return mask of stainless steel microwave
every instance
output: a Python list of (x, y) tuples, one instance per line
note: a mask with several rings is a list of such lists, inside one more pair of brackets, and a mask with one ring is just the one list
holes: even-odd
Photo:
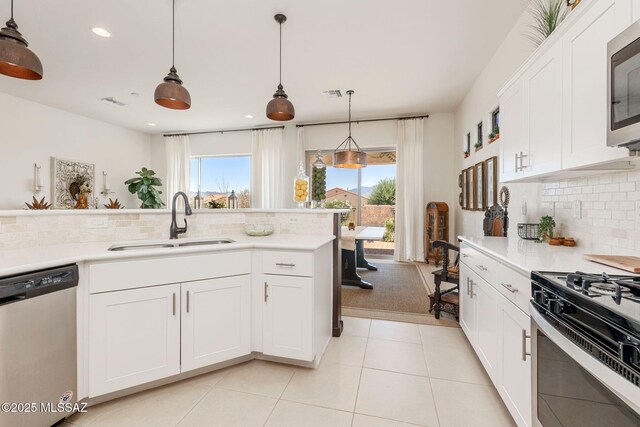
[(608, 69), (608, 122), (607, 145), (614, 147), (626, 147), (633, 151), (640, 150), (640, 22), (639, 20), (609, 42), (607, 47)]

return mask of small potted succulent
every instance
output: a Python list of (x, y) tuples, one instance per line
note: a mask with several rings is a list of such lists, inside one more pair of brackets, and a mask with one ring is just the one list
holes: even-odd
[(494, 132), (495, 136), (495, 140), (499, 139), (500, 137), (500, 132), (499, 127), (496, 127)]
[(497, 139), (495, 133), (493, 133), (493, 132), (489, 134), (489, 138), (488, 143), (490, 144), (496, 140)]
[(470, 156), (470, 152), (469, 150), (465, 150), (464, 153), (464, 158), (468, 158)]
[(483, 143), (480, 141), (479, 141), (474, 145), (475, 149), (476, 152), (482, 149), (483, 147)]

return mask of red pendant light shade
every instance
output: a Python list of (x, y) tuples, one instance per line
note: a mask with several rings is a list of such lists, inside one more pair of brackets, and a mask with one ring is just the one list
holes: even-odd
[(28, 44), (19, 31), (18, 26), (13, 17), (13, 0), (11, 2), (11, 18), (6, 22), (6, 26), (0, 30), (0, 74), (27, 80), (40, 80), (43, 76), (43, 69), (42, 64), (37, 55), (28, 48)]
[(185, 110), (191, 108), (191, 98), (188, 90), (184, 87), (175, 67), (175, 0), (173, 0), (172, 45), (172, 65), (168, 75), (164, 78), (162, 83), (157, 86), (154, 93), (155, 102), (159, 105), (170, 109), (181, 110)]
[(282, 58), (282, 25), (287, 19), (285, 15), (281, 14), (274, 15), (274, 18), (280, 27), (280, 82), (274, 95), (272, 100), (268, 104), (266, 110), (266, 114), (269, 119), (277, 121), (287, 121), (292, 120), (295, 116), (295, 109), (292, 103), (288, 99), (288, 97), (284, 90), (281, 82)]

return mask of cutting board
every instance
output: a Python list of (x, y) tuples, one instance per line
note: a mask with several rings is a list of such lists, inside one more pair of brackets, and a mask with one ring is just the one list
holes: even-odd
[(634, 273), (640, 273), (640, 257), (630, 256), (596, 255), (598, 254), (584, 254), (583, 257), (588, 260), (598, 263), (621, 269), (627, 271)]

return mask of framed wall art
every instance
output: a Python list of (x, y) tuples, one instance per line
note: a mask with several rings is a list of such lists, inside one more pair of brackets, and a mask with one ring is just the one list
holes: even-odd
[(486, 189), (486, 178), (485, 173), (484, 162), (479, 162), (474, 166), (475, 170), (476, 184), (476, 196), (477, 204), (476, 209), (484, 211), (487, 207), (485, 187)]
[(498, 176), (497, 165), (498, 157), (491, 157), (485, 161), (485, 165), (486, 187), (486, 202), (488, 207), (498, 204), (498, 192), (497, 188), (498, 182)]
[(84, 208), (88, 207), (88, 203), (94, 193), (95, 175), (95, 165), (90, 163), (52, 157), (52, 197), (54, 209), (63, 209)]
[(470, 205), (469, 191), (469, 187), (468, 170), (466, 169), (462, 171), (462, 196), (463, 204), (462, 208), (465, 210), (468, 210)]
[(468, 181), (468, 191), (469, 205), (468, 210), (477, 210), (476, 187), (475, 167), (472, 166), (467, 169)]

